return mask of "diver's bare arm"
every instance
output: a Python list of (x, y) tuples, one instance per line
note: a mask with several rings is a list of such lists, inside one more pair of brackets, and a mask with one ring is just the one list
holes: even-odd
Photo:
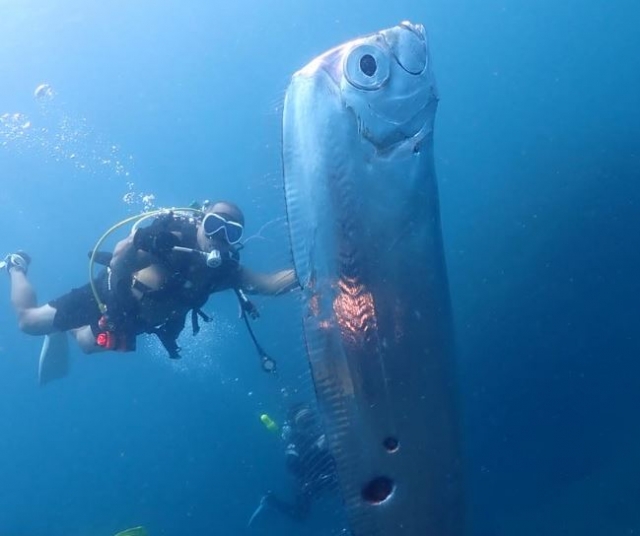
[(130, 277), (133, 273), (150, 265), (152, 260), (151, 255), (146, 252), (138, 250), (134, 245), (133, 240), (133, 233), (126, 238), (117, 243), (110, 263), (110, 267), (114, 275), (118, 277)]
[(282, 270), (274, 273), (268, 274), (253, 272), (241, 266), (240, 281), (241, 288), (249, 294), (278, 295), (288, 292), (299, 287), (295, 272), (293, 269)]

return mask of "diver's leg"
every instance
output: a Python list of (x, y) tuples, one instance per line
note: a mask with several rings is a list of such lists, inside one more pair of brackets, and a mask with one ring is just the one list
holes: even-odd
[(15, 268), (10, 268), (9, 273), (11, 284), (11, 301), (16, 311), (26, 310), (37, 306), (37, 300), (35, 291), (27, 278), (26, 273), (22, 270)]
[[(71, 328), (67, 325), (63, 325), (67, 320), (55, 322), (56, 314), (61, 307), (64, 312), (62, 316), (66, 319), (69, 315), (86, 308), (85, 298), (90, 296), (88, 291), (80, 292), (74, 291), (52, 302), (41, 306), (37, 306), (37, 299), (35, 291), (27, 278), (26, 274), (23, 270), (10, 268), (9, 272), (11, 280), (11, 300), (18, 317), (20, 330), (30, 335), (50, 335), (68, 330), (72, 335), (83, 353), (87, 354), (101, 352), (106, 350), (96, 344), (95, 336), (90, 326), (84, 326), (77, 328)], [(76, 322), (76, 318), (72, 318), (67, 322), (71, 323)], [(89, 310), (94, 304), (88, 303)]]
[(96, 344), (96, 337), (92, 330), (91, 326), (85, 326), (70, 330), (71, 333), (81, 351), (85, 354), (90, 354), (108, 351), (107, 349)]
[[(39, 383), (43, 385), (53, 380), (60, 379), (67, 375), (69, 368), (69, 352), (67, 335), (67, 331), (59, 331), (46, 336), (40, 355), (38, 377), (39, 375)], [(82, 326), (84, 327), (69, 329), (68, 331), (74, 338), (81, 351), (86, 354), (104, 351), (105, 350), (97, 345), (93, 331), (90, 326)]]
[(20, 330), (29, 335), (45, 335), (54, 331), (53, 322), (55, 316), (56, 310), (48, 304), (38, 307), (36, 294), (24, 271), (16, 268), (10, 268), (9, 273), (11, 284), (11, 301), (18, 317), (18, 321)]
[(26, 268), (28, 262), (23, 266), (17, 266), (14, 261), (15, 254), (9, 258), (8, 270), (11, 282), (11, 301), (18, 317), (18, 322), (20, 330), (29, 335), (45, 335), (43, 345), (39, 356), (38, 377), (40, 385), (65, 376), (68, 370), (68, 345), (65, 332), (58, 330), (55, 326), (55, 320), (57, 309), (50, 304), (46, 304), (38, 307), (36, 294), (26, 275)]

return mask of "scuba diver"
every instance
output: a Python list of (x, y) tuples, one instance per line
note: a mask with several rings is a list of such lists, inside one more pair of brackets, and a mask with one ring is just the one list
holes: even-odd
[(285, 501), (270, 490), (261, 499), (258, 507), (249, 519), (248, 526), (251, 526), (260, 513), (265, 509), (273, 509), (295, 521), (301, 521), (307, 519), (310, 513), (312, 502), (325, 493), (337, 489), (337, 477), (335, 461), (329, 450), (326, 438), (317, 414), (308, 404), (301, 403), (293, 406), (288, 412), (288, 417), (283, 426), (281, 435), (285, 448), (284, 452), (286, 468), (293, 478), (295, 487), (293, 501)]
[[(11, 300), (18, 317), (20, 331), (30, 335), (46, 335), (40, 366), (46, 353), (63, 351), (67, 345), (65, 333), (70, 332), (81, 350), (87, 354), (111, 350), (127, 352), (136, 350), (136, 337), (144, 332), (157, 335), (171, 358), (179, 358), (180, 349), (176, 342), (190, 310), (194, 334), (199, 330), (198, 319), (211, 320), (201, 309), (211, 294), (230, 289), (235, 291), (242, 307), (243, 316), (249, 327), (246, 315), (256, 318), (257, 310), (244, 294), (280, 295), (298, 287), (294, 271), (290, 269), (270, 274), (255, 273), (240, 264), (239, 253), (245, 223), (242, 211), (233, 203), (220, 201), (197, 208), (156, 211), (140, 218), (128, 236), (117, 244), (113, 253), (93, 251), (90, 261), (105, 265), (104, 269), (89, 283), (43, 305), (38, 306), (35, 292), (27, 277), (31, 259), (23, 250), (7, 255), (3, 262), (11, 279)], [(152, 220), (150, 225), (140, 226), (145, 220)]]

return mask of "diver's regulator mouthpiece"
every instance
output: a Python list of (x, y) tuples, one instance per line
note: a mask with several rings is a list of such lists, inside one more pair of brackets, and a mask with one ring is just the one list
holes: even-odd
[(222, 257), (220, 251), (215, 249), (208, 253), (204, 252), (201, 252), (205, 259), (206, 264), (210, 268), (215, 268), (219, 267), (222, 263)]
[(206, 263), (209, 268), (215, 268), (219, 267), (222, 263), (222, 256), (220, 251), (216, 249), (209, 252), (205, 252), (200, 250), (178, 246), (174, 246), (173, 249), (175, 251), (198, 254), (204, 257)]

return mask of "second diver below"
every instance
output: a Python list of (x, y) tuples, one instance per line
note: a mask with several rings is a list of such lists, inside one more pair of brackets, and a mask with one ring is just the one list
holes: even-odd
[(317, 413), (308, 404), (300, 403), (289, 408), (287, 420), (282, 428), (282, 436), (285, 462), (287, 470), (293, 478), (293, 500), (287, 501), (270, 491), (265, 494), (248, 522), (249, 527), (265, 509), (272, 509), (295, 521), (303, 521), (309, 517), (312, 503), (320, 497), (338, 489), (335, 461), (331, 453)]

